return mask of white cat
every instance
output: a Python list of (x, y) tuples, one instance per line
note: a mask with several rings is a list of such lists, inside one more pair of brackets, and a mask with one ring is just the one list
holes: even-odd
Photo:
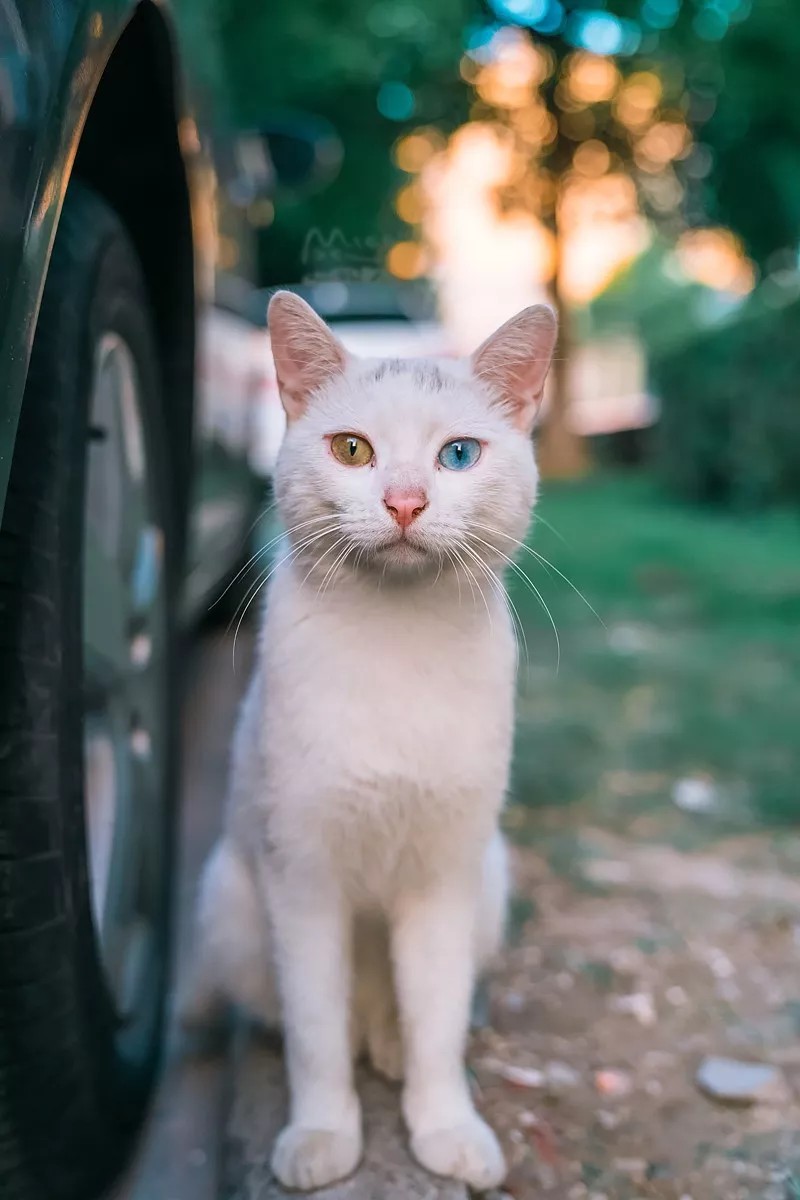
[(354, 1171), (362, 1151), (361, 1115), (353, 1080), (353, 1058), (364, 1049), (380, 1072), (405, 1081), (402, 1102), (413, 1154), (429, 1170), (482, 1189), (500, 1184), (506, 1169), (497, 1138), (473, 1108), (463, 1062), (472, 987), (501, 941), (507, 890), (506, 857), (497, 822), (506, 789), (512, 740), (516, 646), (499, 575), (526, 530), (538, 482), (530, 434), (556, 338), (555, 315), (544, 305), (524, 310), (488, 339), (469, 362), (354, 360), (302, 299), (284, 291), (271, 299), (268, 323), (288, 427), (277, 470), (276, 493), (289, 540), (270, 584), (257, 665), (236, 732), (225, 831), (206, 865), (199, 900), (195, 974), (183, 1016), (202, 1022), (227, 998), (271, 1025), (284, 1019), (291, 1115), (274, 1148), (272, 1168), (284, 1186), (318, 1188)]

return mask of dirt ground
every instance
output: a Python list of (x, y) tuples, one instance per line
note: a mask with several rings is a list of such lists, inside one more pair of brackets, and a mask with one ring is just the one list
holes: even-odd
[[(469, 1063), (479, 1103), (503, 1139), (512, 1168), (503, 1194), (520, 1200), (546, 1195), (573, 1200), (799, 1200), (800, 1188), (800, 837), (756, 833), (685, 849), (675, 848), (683, 814), (640, 815), (624, 830), (603, 828), (595, 812), (569, 807), (539, 811), (510, 809), (509, 831), (524, 843), (515, 848), (516, 896), (512, 908), (512, 941), (491, 983), (486, 1025), (473, 1038)], [(732, 1105), (708, 1098), (695, 1083), (697, 1068), (708, 1054), (773, 1065), (778, 1070), (765, 1095), (753, 1103)]]

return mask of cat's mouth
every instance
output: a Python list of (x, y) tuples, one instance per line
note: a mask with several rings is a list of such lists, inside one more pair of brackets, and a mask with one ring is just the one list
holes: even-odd
[(382, 556), (400, 563), (416, 563), (422, 558), (428, 557), (428, 551), (426, 547), (403, 531), (384, 543), (380, 548), (379, 552)]

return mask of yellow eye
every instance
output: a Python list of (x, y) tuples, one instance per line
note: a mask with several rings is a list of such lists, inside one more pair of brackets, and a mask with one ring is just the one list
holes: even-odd
[(373, 448), (366, 439), (354, 434), (346, 434), (342, 433), (334, 436), (331, 440), (331, 450), (334, 456), (340, 463), (350, 466), (364, 466), (370, 464), (374, 456)]

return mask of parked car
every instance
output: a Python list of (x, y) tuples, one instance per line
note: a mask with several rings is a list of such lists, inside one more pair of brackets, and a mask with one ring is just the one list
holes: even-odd
[[(283, 122), (236, 134), (213, 126), (201, 105), (192, 103), (192, 62), (163, 4), (147, 0), (0, 0), (0, 1194), (4, 1200), (93, 1200), (113, 1179), (137, 1130), (158, 1060), (167, 978), (176, 781), (176, 726), (180, 635), (205, 609), (239, 562), (258, 497), (248, 453), (265, 335), (247, 313), (253, 295), (250, 206), (285, 175), (306, 180), (335, 170), (336, 148), (324, 127)], [(216, 303), (220, 291), (240, 296), (238, 307)]]

